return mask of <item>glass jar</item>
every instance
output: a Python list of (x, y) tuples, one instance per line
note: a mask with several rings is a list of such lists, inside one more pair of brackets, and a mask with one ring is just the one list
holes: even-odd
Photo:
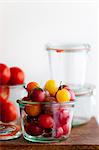
[(51, 102), (32, 102), (20, 100), (16, 101), (19, 103), (21, 118), (21, 122), (23, 135), (26, 140), (34, 142), (48, 143), (53, 142), (58, 142), (66, 139), (69, 137), (71, 129), (71, 126), (73, 115), (74, 102), (61, 103)]
[(21, 131), (20, 120), (19, 118), (20, 116), (18, 104), (16, 102), (17, 99), (22, 98), (25, 94), (24, 85), (20, 85), (12, 86), (4, 85), (6, 86), (2, 85), (2, 87), (0, 84), (0, 140), (7, 140), (16, 138), (20, 136), (21, 135)]
[(50, 71), (50, 78), (59, 81), (63, 81), (63, 83), (66, 82), (70, 84), (79, 84), (84, 85), (85, 81), (86, 73), (87, 61), (88, 53), (90, 49), (90, 45), (88, 44), (65, 44), (57, 45), (49, 44), (48, 46), (47, 44), (47, 49), (49, 57)]
[(74, 110), (73, 125), (73, 126), (80, 125), (87, 123), (89, 121), (90, 121), (91, 118), (95, 116), (96, 98), (95, 100), (95, 86), (91, 84), (85, 84), (84, 86), (70, 85), (68, 86), (75, 92), (76, 98), (75, 106)]

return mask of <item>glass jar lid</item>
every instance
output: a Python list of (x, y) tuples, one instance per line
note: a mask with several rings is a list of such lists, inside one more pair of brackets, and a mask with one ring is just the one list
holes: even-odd
[(53, 50), (57, 52), (72, 52), (85, 51), (89, 51), (91, 47), (88, 43), (78, 43), (80, 44), (74, 43), (70, 43), (72, 44), (48, 44), (46, 49), (49, 50), (47, 51)]

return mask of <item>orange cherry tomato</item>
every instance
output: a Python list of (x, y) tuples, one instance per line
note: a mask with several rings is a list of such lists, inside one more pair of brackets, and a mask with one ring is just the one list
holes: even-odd
[(34, 105), (30, 104), (27, 104), (25, 107), (25, 112), (30, 116), (35, 116), (39, 115), (39, 114), (41, 111), (41, 105), (39, 104), (32, 104)]
[(40, 87), (38, 83), (36, 82), (29, 82), (27, 85), (27, 91), (29, 92), (35, 88), (38, 87)]

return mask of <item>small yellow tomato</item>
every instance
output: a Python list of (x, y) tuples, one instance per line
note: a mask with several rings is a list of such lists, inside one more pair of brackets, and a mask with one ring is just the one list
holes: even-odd
[(68, 90), (64, 89), (60, 90), (59, 90), (56, 95), (56, 98), (58, 102), (66, 102), (70, 101), (70, 94)]
[(48, 80), (45, 85), (45, 89), (51, 94), (49, 95), (55, 96), (56, 93), (58, 89), (57, 84), (55, 80)]

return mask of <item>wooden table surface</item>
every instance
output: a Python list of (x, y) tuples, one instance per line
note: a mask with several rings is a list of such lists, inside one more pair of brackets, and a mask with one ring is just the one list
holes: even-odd
[(65, 150), (78, 150), (83, 149), (88, 150), (88, 149), (92, 150), (97, 149), (99, 150), (99, 126), (97, 124), (95, 119), (93, 118), (92, 118), (89, 123), (86, 124), (81, 126), (72, 128), (71, 134), (69, 138), (66, 141), (58, 143), (44, 144), (38, 143), (34, 143), (26, 141), (22, 136), (19, 138), (14, 140), (4, 141), (0, 141), (0, 150), (62, 150), (60, 149)]

